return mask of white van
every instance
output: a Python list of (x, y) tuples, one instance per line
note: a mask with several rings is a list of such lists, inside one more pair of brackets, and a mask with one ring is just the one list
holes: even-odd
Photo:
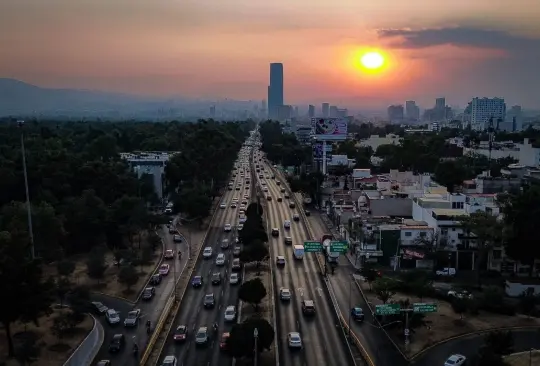
[(294, 245), (293, 254), (294, 254), (294, 258), (298, 260), (302, 260), (304, 256), (304, 246), (302, 245)]

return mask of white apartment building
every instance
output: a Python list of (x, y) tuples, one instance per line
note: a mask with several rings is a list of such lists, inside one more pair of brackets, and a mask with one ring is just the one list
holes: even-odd
[(471, 128), (474, 130), (483, 130), (487, 129), (489, 121), (492, 117), (495, 124), (499, 119), (503, 122), (505, 121), (506, 113), (506, 105), (503, 98), (482, 98), (474, 97), (471, 102)]
[(361, 140), (357, 145), (360, 146), (367, 147), (367, 146), (371, 147), (375, 152), (379, 146), (392, 144), (397, 145), (401, 143), (401, 139), (398, 135), (390, 134), (386, 135), (388, 136), (381, 137), (377, 135), (372, 135), (367, 139)]

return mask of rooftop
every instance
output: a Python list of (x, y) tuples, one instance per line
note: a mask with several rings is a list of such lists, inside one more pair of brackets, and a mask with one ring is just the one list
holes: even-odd
[(461, 216), (468, 216), (468, 214), (462, 209), (432, 209), (432, 211), (435, 215), (440, 216), (458, 217)]

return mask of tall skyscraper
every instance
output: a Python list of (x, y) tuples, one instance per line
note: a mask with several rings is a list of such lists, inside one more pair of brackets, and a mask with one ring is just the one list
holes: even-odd
[(400, 123), (403, 121), (404, 115), (404, 110), (403, 105), (390, 105), (387, 110), (388, 118), (391, 123)]
[(279, 107), (284, 104), (284, 94), (283, 90), (284, 82), (283, 63), (270, 63), (270, 84), (268, 88), (268, 106), (269, 118), (274, 119), (278, 118), (279, 111)]
[(322, 117), (328, 117), (329, 115), (329, 103), (322, 103)]
[(315, 106), (313, 105), (309, 105), (308, 110), (308, 117), (312, 118), (315, 117)]
[(419, 107), (416, 105), (415, 101), (406, 101), (405, 106), (405, 115), (407, 119), (412, 121), (416, 121), (418, 120), (420, 115), (419, 111)]
[(506, 105), (504, 99), (500, 98), (476, 98), (478, 97), (472, 99), (471, 106), (471, 129), (481, 131), (488, 129), (489, 120), (492, 118), (495, 126), (497, 121), (504, 122), (506, 114)]

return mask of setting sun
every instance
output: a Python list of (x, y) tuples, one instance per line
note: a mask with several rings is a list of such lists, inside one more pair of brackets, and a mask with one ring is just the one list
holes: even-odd
[(383, 65), (385, 60), (381, 53), (372, 51), (373, 52), (368, 52), (362, 55), (360, 59), (360, 62), (362, 66), (368, 69), (373, 70), (381, 68)]

